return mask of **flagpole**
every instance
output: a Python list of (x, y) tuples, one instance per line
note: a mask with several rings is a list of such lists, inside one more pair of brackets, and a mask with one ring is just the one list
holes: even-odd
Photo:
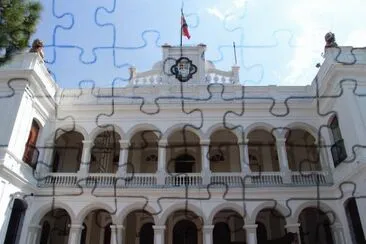
[(182, 40), (183, 32), (182, 34), (183, 28), (182, 22), (183, 18), (183, 7), (181, 7), (181, 19), (180, 28), (181, 26), (180, 31), (180, 47), (181, 57), (182, 55)]
[(183, 27), (182, 23), (183, 15), (183, 8), (181, 8), (181, 20), (180, 27), (181, 25), (180, 32), (180, 45), (182, 48), (182, 34), (183, 36), (182, 31)]

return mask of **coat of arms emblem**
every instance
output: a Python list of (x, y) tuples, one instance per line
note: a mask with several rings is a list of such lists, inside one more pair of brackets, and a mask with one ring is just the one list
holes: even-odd
[(197, 67), (193, 64), (191, 60), (186, 57), (182, 57), (178, 59), (175, 64), (171, 67), (171, 71), (179, 81), (183, 82), (187, 82), (188, 80), (192, 78), (193, 74), (195, 74), (197, 71)]

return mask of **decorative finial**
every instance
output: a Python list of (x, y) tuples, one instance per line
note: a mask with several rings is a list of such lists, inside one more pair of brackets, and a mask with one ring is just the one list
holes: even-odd
[(44, 47), (43, 42), (39, 39), (35, 39), (32, 44), (32, 47), (29, 52), (35, 52), (39, 54), (42, 58), (43, 59), (44, 59), (44, 55), (43, 48)]
[(335, 36), (334, 33), (330, 32), (328, 32), (327, 34), (326, 32), (325, 39), (326, 43), (325, 48), (339, 47), (338, 46), (338, 45), (335, 40)]

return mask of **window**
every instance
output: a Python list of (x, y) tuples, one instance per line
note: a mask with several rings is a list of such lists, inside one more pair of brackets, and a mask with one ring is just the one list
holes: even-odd
[(331, 147), (331, 151), (334, 163), (335, 168), (336, 167), (343, 161), (347, 158), (347, 155), (343, 140), (338, 121), (337, 116), (334, 116), (329, 126), (332, 134), (333, 140), (333, 144)]
[(23, 161), (35, 169), (36, 168), (36, 164), (38, 160), (39, 151), (37, 150), (36, 145), (40, 128), (40, 127), (36, 121), (34, 119), (32, 122), (32, 126), (29, 134), (28, 139), (25, 146), (25, 150), (23, 156)]
[(222, 149), (216, 149), (211, 152), (210, 153), (210, 161), (213, 162), (223, 162), (225, 160), (224, 155), (224, 153)]
[(148, 162), (157, 162), (158, 160), (158, 158), (156, 154), (151, 154), (145, 158), (145, 161)]

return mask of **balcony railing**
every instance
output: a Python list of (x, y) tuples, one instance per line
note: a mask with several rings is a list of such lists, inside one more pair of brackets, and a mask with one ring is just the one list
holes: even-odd
[(238, 172), (234, 173), (215, 173), (205, 176), (200, 173), (192, 173), (171, 175), (167, 174), (164, 178), (163, 185), (158, 185), (158, 175), (143, 173), (128, 174), (124, 177), (117, 176), (116, 174), (96, 173), (90, 174), (86, 176), (81, 176), (76, 173), (50, 173), (37, 182), (39, 187), (52, 187), (56, 186), (63, 187), (77, 187), (78, 184), (84, 187), (91, 188), (101, 188), (105, 187), (110, 188), (115, 186), (118, 188), (157, 188), (162, 187), (166, 188), (187, 187), (200, 188), (208, 186), (203, 183), (205, 177), (208, 177), (208, 183), (213, 187), (219, 187), (225, 185), (229, 187), (243, 187), (244, 184), (247, 187), (290, 186), (306, 186), (327, 185), (332, 183), (329, 177), (329, 173), (320, 171), (312, 172), (291, 172), (286, 176), (285, 172), (252, 172), (249, 174), (243, 174)]

